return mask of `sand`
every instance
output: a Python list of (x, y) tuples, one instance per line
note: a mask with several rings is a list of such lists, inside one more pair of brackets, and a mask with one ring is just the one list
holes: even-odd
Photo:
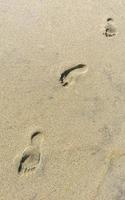
[(0, 128), (0, 200), (125, 200), (125, 83), (125, 4), (124, 0), (92, 0), (12, 0), (0, 0)]

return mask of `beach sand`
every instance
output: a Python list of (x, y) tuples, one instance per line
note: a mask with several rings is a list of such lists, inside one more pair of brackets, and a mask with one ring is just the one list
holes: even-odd
[(125, 84), (125, 4), (124, 0), (93, 0), (25, 0), (0, 0), (0, 128), (0, 200), (115, 200), (125, 200)]

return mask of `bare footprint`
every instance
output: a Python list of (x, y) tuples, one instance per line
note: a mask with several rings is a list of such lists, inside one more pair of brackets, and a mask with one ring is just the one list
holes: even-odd
[(69, 85), (73, 84), (80, 75), (84, 74), (88, 71), (88, 67), (87, 66), (83, 64), (78, 64), (80, 65), (77, 65), (66, 70), (62, 73), (59, 80), (64, 87)]
[(125, 200), (125, 156), (124, 154), (119, 157), (112, 159), (110, 165), (106, 174), (104, 178), (102, 183), (100, 185), (99, 190), (97, 195), (96, 200), (108, 200), (106, 199), (115, 200)]
[(27, 147), (29, 148), (25, 149), (22, 155), (19, 165), (18, 170), (18, 174), (22, 174), (33, 171), (34, 170), (35, 170), (38, 165), (40, 161), (40, 155), (41, 155), (39, 151), (33, 147)]
[(42, 132), (38, 130), (39, 131), (35, 131), (31, 136), (31, 145), (35, 146), (40, 147), (40, 146), (44, 139), (43, 134)]
[(39, 132), (41, 131), (38, 131), (34, 132), (31, 136), (31, 145), (28, 146), (23, 152), (19, 161), (18, 168), (18, 174), (27, 174), (27, 173), (35, 171), (38, 166), (39, 166), (41, 158), (41, 152), (40, 148), (43, 141), (43, 133)]
[(115, 25), (114, 24), (114, 20), (112, 18), (108, 18), (107, 21), (107, 25), (106, 23), (105, 29), (103, 33), (106, 37), (111, 37), (115, 36), (117, 32), (116, 29)]

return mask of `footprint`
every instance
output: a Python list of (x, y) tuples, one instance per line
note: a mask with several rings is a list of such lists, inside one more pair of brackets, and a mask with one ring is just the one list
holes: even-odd
[(34, 132), (31, 136), (31, 145), (35, 146), (40, 147), (41, 141), (42, 143), (44, 139), (43, 134), (44, 133), (39, 132), (41, 131), (38, 131)]
[(62, 73), (59, 80), (64, 87), (70, 85), (71, 83), (72, 85), (74, 81), (75, 82), (76, 79), (81, 75), (87, 72), (88, 70), (87, 66), (83, 64), (78, 64), (80, 65), (77, 65), (66, 70)]
[(100, 185), (98, 193), (96, 197), (96, 200), (108, 200), (106, 199), (115, 200), (125, 200), (125, 155), (121, 155), (120, 157), (116, 158), (114, 158), (111, 162), (107, 172), (104, 178), (102, 183)]
[(18, 168), (18, 174), (22, 175), (27, 173), (35, 171), (38, 166), (39, 166), (41, 158), (41, 149), (40, 151), (41, 144), (43, 140), (43, 134), (41, 132), (37, 131), (35, 132), (31, 135), (31, 143), (23, 152), (19, 161)]
[(115, 25), (114, 24), (114, 20), (112, 18), (108, 18), (107, 21), (107, 25), (106, 23), (105, 29), (103, 34), (107, 37), (111, 37), (115, 36), (117, 32), (116, 29)]
[(25, 149), (22, 155), (19, 165), (18, 170), (18, 174), (22, 174), (35, 170), (38, 165), (40, 161), (40, 152), (36, 149), (32, 147), (29, 147)]

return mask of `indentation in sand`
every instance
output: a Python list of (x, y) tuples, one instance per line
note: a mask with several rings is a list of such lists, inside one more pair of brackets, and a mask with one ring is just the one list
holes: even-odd
[(99, 185), (98, 190), (96, 197), (96, 200), (102, 200), (100, 199), (107, 200), (107, 199), (114, 200), (124, 200), (125, 198), (125, 154), (121, 154), (123, 155), (113, 155), (113, 158), (111, 158), (106, 172), (103, 178), (102, 177), (102, 181)]
[(34, 132), (31, 136), (31, 145), (28, 146), (23, 152), (19, 161), (18, 170), (18, 174), (22, 175), (37, 170), (35, 169), (39, 166), (41, 158), (41, 154), (40, 147), (43, 140), (43, 134), (39, 131)]
[(36, 149), (32, 147), (29, 147), (25, 149), (22, 155), (18, 169), (18, 173), (20, 174), (29, 172), (30, 171), (35, 170), (38, 164), (39, 164), (40, 158), (40, 152)]
[(63, 87), (68, 86), (74, 83), (79, 76), (86, 73), (88, 71), (88, 67), (86, 65), (82, 64), (79, 64), (77, 65), (65, 70), (61, 75), (59, 80), (61, 83)]
[(31, 145), (38, 146), (38, 148), (43, 140), (44, 140), (43, 133), (42, 133), (39, 131), (35, 131), (31, 136)]
[(117, 32), (116, 27), (115, 27), (113, 18), (109, 18), (108, 17), (107, 22), (105, 26), (105, 29), (103, 33), (106, 37), (111, 37), (115, 36)]

